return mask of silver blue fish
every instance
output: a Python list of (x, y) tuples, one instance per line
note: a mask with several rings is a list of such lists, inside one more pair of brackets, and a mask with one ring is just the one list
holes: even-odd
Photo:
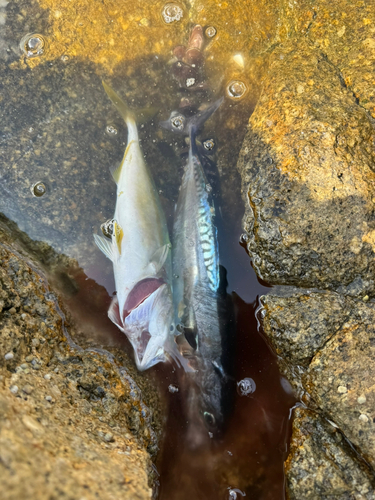
[(189, 119), (172, 112), (170, 119), (161, 125), (177, 132), (188, 132), (190, 136), (190, 148), (177, 203), (173, 232), (172, 266), (173, 270), (173, 295), (176, 329), (184, 335), (186, 342), (180, 341), (181, 351), (189, 361), (190, 365), (195, 371), (190, 377), (191, 381), (189, 393), (188, 412), (189, 420), (193, 421), (198, 414), (204, 421), (208, 430), (213, 433), (223, 427), (225, 410), (224, 406), (227, 376), (223, 367), (223, 342), (222, 319), (225, 302), (220, 273), (217, 231), (215, 221), (216, 211), (212, 196), (196, 145), (195, 135), (197, 130), (206, 119), (220, 106), (222, 98), (204, 111)]
[(143, 370), (171, 358), (186, 365), (186, 361), (181, 356), (174, 341), (174, 317), (171, 287), (171, 246), (164, 214), (160, 203), (159, 196), (146, 165), (140, 147), (135, 116), (113, 89), (103, 82), (105, 91), (126, 122), (128, 130), (128, 141), (122, 163), (111, 172), (117, 185), (117, 196), (114, 217), (105, 233), (108, 237), (94, 235), (95, 241), (100, 250), (112, 261), (117, 293), (113, 300), (108, 313), (111, 320), (126, 334), (134, 349), (135, 359), (138, 369)]

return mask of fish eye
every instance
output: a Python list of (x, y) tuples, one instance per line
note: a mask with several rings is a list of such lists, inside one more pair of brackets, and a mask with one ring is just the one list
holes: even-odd
[(208, 412), (204, 412), (203, 415), (205, 422), (207, 426), (211, 427), (215, 425), (215, 419), (214, 415)]
[(171, 121), (172, 127), (178, 130), (183, 130), (185, 121), (185, 117), (182, 115), (178, 115), (171, 118)]
[(110, 219), (108, 220), (100, 226), (102, 231), (103, 235), (110, 239), (111, 239), (114, 232), (114, 219)]

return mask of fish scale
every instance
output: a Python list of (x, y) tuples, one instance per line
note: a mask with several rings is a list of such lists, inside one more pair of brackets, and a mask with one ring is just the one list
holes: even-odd
[(208, 194), (206, 190), (206, 183), (201, 166), (198, 167), (194, 161), (195, 170), (194, 177), (196, 183), (197, 191), (200, 201), (198, 212), (199, 213), (198, 226), (203, 257), (211, 290), (215, 292), (218, 290), (219, 284), (219, 269), (217, 240), (216, 229), (213, 223), (215, 212), (214, 206), (209, 203)]
[(187, 398), (186, 415), (189, 422), (189, 445), (198, 444), (202, 432), (209, 432), (212, 436), (217, 435), (222, 431), (228, 410), (227, 401), (229, 378), (226, 373), (227, 364), (227, 338), (230, 312), (221, 268), (219, 264), (219, 253), (218, 236), (213, 195), (208, 188), (207, 179), (195, 140), (196, 132), (208, 117), (220, 106), (222, 98), (205, 110), (187, 119), (186, 131), (190, 136), (189, 156), (185, 167), (176, 207), (176, 212), (173, 227), (172, 262), (173, 270), (173, 297), (176, 329), (182, 333), (178, 342), (181, 354), (186, 356), (189, 364), (195, 371), (185, 378)]

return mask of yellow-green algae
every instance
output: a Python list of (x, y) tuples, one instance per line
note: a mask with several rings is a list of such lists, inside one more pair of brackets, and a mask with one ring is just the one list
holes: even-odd
[[(187, 43), (191, 27), (195, 24), (200, 24), (205, 27), (214, 26), (217, 31), (216, 35), (207, 42), (205, 50), (206, 69), (210, 86), (216, 90), (235, 79), (244, 81), (248, 89), (247, 98), (252, 98), (259, 93), (261, 78), (264, 67), (264, 54), (273, 42), (278, 28), (278, 3), (273, 0), (250, 3), (243, 0), (220, 2), (209, 0), (202, 2), (176, 2), (183, 10), (182, 20), (168, 24), (164, 23), (161, 12), (166, 2), (157, 2), (106, 0), (105, 2), (81, 0), (39, 0), (39, 6), (48, 12), (49, 33), (45, 34), (48, 47), (42, 57), (25, 60), (31, 69), (42, 63), (60, 58), (75, 58), (96, 63), (98, 75), (111, 75), (118, 64), (150, 56), (172, 57), (172, 51), (175, 46)], [(239, 64), (236, 55), (242, 55), (243, 64)]]

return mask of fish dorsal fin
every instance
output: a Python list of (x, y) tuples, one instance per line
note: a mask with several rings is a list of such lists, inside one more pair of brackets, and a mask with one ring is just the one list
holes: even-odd
[(168, 252), (169, 252), (171, 248), (171, 244), (169, 243), (168, 243), (162, 247), (158, 248), (154, 253), (151, 258), (151, 262), (146, 266), (150, 268), (150, 272), (154, 272), (157, 274), (163, 266), (166, 261), (168, 256)]
[(95, 242), (98, 247), (106, 256), (108, 258), (113, 262), (114, 260), (112, 242), (106, 238), (102, 237), (98, 235), (94, 234), (94, 238)]

